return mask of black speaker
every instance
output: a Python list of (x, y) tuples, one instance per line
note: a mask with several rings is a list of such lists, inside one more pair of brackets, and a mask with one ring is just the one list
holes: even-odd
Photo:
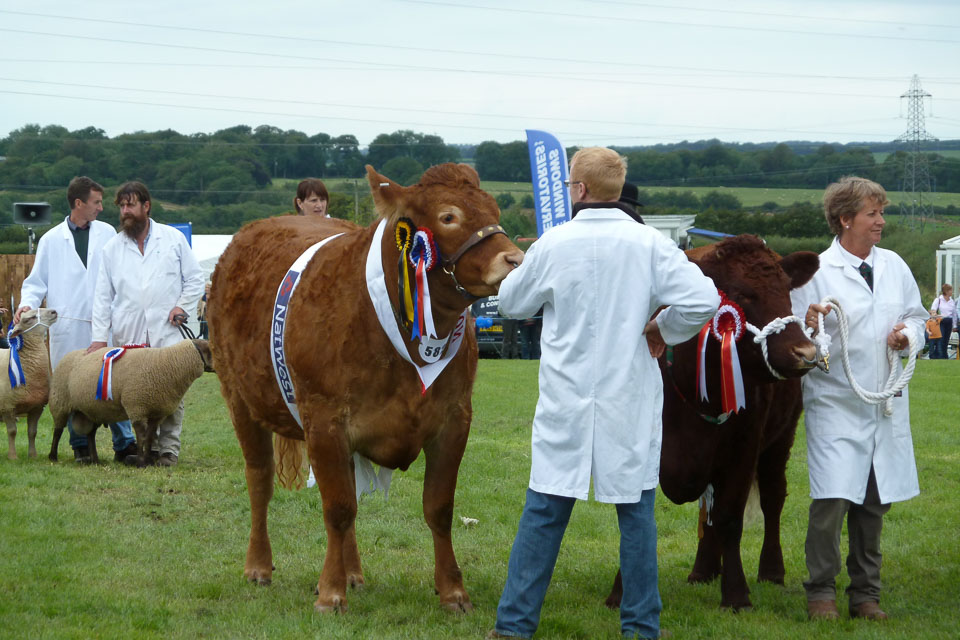
[(42, 226), (50, 224), (51, 220), (51, 205), (45, 202), (33, 203), (14, 203), (13, 219), (15, 223), (30, 226)]

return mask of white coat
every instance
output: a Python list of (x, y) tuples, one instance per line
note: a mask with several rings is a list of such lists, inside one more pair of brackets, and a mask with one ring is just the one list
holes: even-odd
[(86, 268), (77, 253), (73, 235), (65, 220), (40, 237), (32, 271), (22, 284), (19, 305), (38, 309), (46, 297), (46, 306), (58, 311), (58, 320), (50, 329), (50, 351), (51, 365), (54, 369), (65, 354), (72, 350), (86, 349), (91, 342), (91, 318), (94, 294), (100, 264), (101, 250), (116, 233), (112, 225), (99, 221), (91, 221), (90, 226)]
[[(808, 466), (811, 498), (842, 498), (861, 505), (864, 501), (871, 463), (874, 467), (881, 503), (908, 500), (920, 492), (910, 427), (908, 387), (893, 402), (893, 415), (885, 418), (882, 405), (867, 405), (852, 392), (840, 361), (840, 339), (836, 313), (832, 311), (825, 318), (824, 330), (831, 336), (830, 374), (815, 369), (802, 378), (808, 455)], [(849, 351), (851, 368), (860, 386), (869, 391), (880, 391), (888, 378), (887, 337), (895, 324), (905, 322), (904, 334), (911, 333), (923, 345), (923, 326), (928, 314), (922, 304), (917, 284), (908, 266), (898, 255), (888, 250), (872, 248), (874, 288), (872, 292), (860, 273), (847, 259), (836, 238), (820, 256), (820, 268), (809, 283), (791, 292), (793, 312), (802, 318), (811, 303), (818, 303), (826, 296), (836, 297), (849, 320)]]
[(112, 329), (114, 345), (148, 343), (154, 347), (168, 346), (183, 340), (178, 328), (168, 322), (169, 313), (176, 306), (188, 312), (194, 309), (204, 290), (204, 275), (183, 233), (172, 227), (148, 219), (150, 229), (143, 256), (135, 242), (124, 233), (119, 233), (104, 246), (94, 299), (92, 324), (94, 341), (106, 342)]
[(651, 356), (642, 330), (659, 306), (672, 305), (658, 316), (661, 333), (668, 345), (688, 340), (714, 315), (720, 300), (714, 284), (668, 239), (654, 228), (637, 223), (621, 210), (606, 208), (582, 209), (572, 221), (548, 231), (529, 250), (522, 264), (502, 281), (499, 292), (500, 312), (508, 317), (530, 318), (543, 306), (538, 402), (533, 423), (530, 488), (541, 493), (587, 499), (592, 476), (596, 501), (631, 504), (640, 500), (642, 491), (657, 487), (662, 430), (662, 383), (657, 361)]

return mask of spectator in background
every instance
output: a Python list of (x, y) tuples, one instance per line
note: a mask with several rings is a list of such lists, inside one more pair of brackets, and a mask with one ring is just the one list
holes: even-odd
[[(112, 226), (96, 219), (103, 208), (103, 187), (88, 177), (74, 177), (67, 187), (67, 198), (71, 211), (64, 221), (51, 229), (41, 237), (31, 272), (22, 284), (19, 307), (14, 315), (14, 323), (18, 322), (23, 311), (39, 307), (46, 298), (46, 306), (58, 311), (58, 321), (49, 330), (51, 370), (55, 370), (62, 357), (70, 351), (87, 348), (91, 341), (91, 318), (95, 287), (103, 248), (117, 233)], [(116, 461), (123, 461), (126, 457), (137, 453), (136, 441), (129, 420), (110, 425)], [(91, 463), (86, 436), (76, 434), (69, 419), (67, 425), (75, 459), (79, 463)]]
[(209, 339), (209, 335), (207, 319), (207, 301), (211, 287), (211, 282), (207, 281), (205, 285), (204, 293), (197, 305), (197, 316), (199, 324), (200, 338), (205, 339)]
[[(150, 217), (151, 198), (146, 186), (138, 182), (127, 182), (118, 189), (114, 203), (120, 207), (121, 229), (104, 247), (93, 302), (92, 341), (87, 352), (106, 347), (111, 331), (115, 345), (134, 344), (148, 344), (154, 347), (163, 347), (175, 344), (183, 339), (178, 327), (187, 317), (186, 308), (194, 308), (203, 291), (204, 279), (203, 273), (183, 233), (173, 227), (155, 222)], [(147, 453), (148, 461), (163, 466), (174, 466), (178, 462), (183, 415), (182, 399), (177, 410), (160, 423), (153, 451)], [(126, 464), (137, 464), (137, 455), (125, 458)]]
[(952, 296), (953, 286), (945, 283), (942, 287), (940, 296), (935, 299), (930, 309), (930, 316), (940, 319), (941, 338), (932, 340), (930, 359), (946, 359), (951, 332), (958, 327), (958, 316), (957, 301)]
[(635, 220), (640, 223), (645, 224), (638, 210), (644, 206), (638, 201), (639, 191), (637, 186), (628, 182), (624, 182), (618, 202), (627, 205), (621, 208)]
[(329, 201), (329, 194), (322, 180), (313, 178), (309, 178), (299, 182), (297, 190), (297, 194), (293, 202), (298, 215), (330, 217), (327, 212)]
[(0, 306), (0, 324), (3, 328), (3, 331), (0, 331), (0, 348), (9, 349), (9, 343), (7, 339), (7, 333), (6, 314), (8, 313), (8, 309)]
[(540, 343), (542, 324), (543, 307), (541, 307), (537, 312), (535, 316), (520, 321), (521, 358), (526, 359), (541, 359)]

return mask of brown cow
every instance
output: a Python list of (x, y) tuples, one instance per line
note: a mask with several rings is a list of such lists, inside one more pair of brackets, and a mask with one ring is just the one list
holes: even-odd
[[(660, 359), (664, 391), (663, 426), (660, 478), (662, 492), (677, 505), (699, 499), (712, 484), (713, 502), (709, 523), (704, 523), (693, 570), (688, 577), (689, 582), (706, 582), (721, 576), (721, 606), (738, 610), (752, 606), (739, 552), (744, 510), (754, 477), (758, 482), (765, 532), (757, 579), (783, 584), (784, 568), (778, 525), (786, 494), (786, 466), (802, 406), (799, 378), (815, 365), (816, 349), (797, 324), (790, 324), (781, 332), (768, 338), (770, 366), (786, 379), (778, 381), (766, 365), (760, 345), (753, 342), (753, 335), (747, 331), (736, 347), (743, 372), (746, 406), (720, 424), (720, 345), (713, 337), (707, 340), (706, 364), (709, 402), (701, 402), (697, 395), (697, 337), (674, 347), (671, 364), (666, 355)], [(817, 253), (799, 252), (780, 258), (757, 237), (745, 235), (686, 252), (728, 297), (742, 308), (748, 322), (760, 329), (772, 320), (792, 316), (789, 291), (806, 283), (820, 266)], [(619, 572), (606, 605), (618, 607), (622, 593)]]
[[(388, 320), (400, 330), (410, 357), (419, 365), (426, 364), (408, 330), (398, 292), (398, 221), (406, 217), (418, 228), (431, 229), (445, 263), (427, 273), (437, 337), (452, 335), (471, 301), (496, 293), (500, 281), (522, 260), (522, 254), (498, 227), (499, 210), (493, 198), (479, 188), (478, 174), (466, 165), (443, 164), (427, 170), (417, 185), (405, 188), (367, 168), (367, 176), (380, 219), (366, 229), (340, 220), (305, 217), (280, 217), (251, 223), (239, 231), (219, 261), (213, 277), (209, 316), (215, 365), (245, 460), (252, 523), (244, 573), (249, 580), (268, 585), (274, 568), (267, 529), (267, 507), (273, 492), (274, 457), (273, 434), (280, 436), (277, 474), (287, 486), (297, 474), (300, 445), (289, 441), (304, 440), (322, 498), (327, 547), (315, 608), (319, 611), (346, 611), (346, 588), (364, 583), (355, 534), (356, 502), (353, 453), (387, 468), (405, 470), (424, 450), (426, 463), (423, 493), (423, 514), (434, 538), (435, 587), (444, 608), (468, 612), (472, 607), (451, 545), (451, 525), (457, 474), (470, 427), (472, 386), (476, 370), (477, 348), (472, 331), (466, 331), (459, 349), (434, 383), (424, 389), (414, 367), (398, 353), (380, 322), (367, 286), (368, 253), (381, 224), (380, 261), (369, 261), (384, 274), (371, 280), (385, 286), (393, 311)], [(275, 297), (288, 269), (308, 247), (339, 232), (308, 263), (286, 309), (285, 358), (303, 426), (302, 430), (282, 398), (271, 360)]]

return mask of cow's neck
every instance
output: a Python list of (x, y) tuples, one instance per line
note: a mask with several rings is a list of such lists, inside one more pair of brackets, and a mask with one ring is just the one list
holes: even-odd
[[(442, 338), (450, 335), (458, 320), (470, 301), (456, 290), (452, 279), (443, 272), (442, 268), (439, 264), (427, 274), (430, 290), (432, 313), (438, 338)], [(398, 290), (399, 261), (399, 251), (396, 246), (394, 232), (389, 229), (383, 235), (381, 249), (383, 271), (386, 285), (392, 307), (398, 317), (403, 317), (403, 309)], [(397, 323), (405, 338), (410, 339), (410, 331), (401, 323)], [(412, 289), (415, 275), (412, 268), (408, 267), (409, 271), (409, 280)]]

